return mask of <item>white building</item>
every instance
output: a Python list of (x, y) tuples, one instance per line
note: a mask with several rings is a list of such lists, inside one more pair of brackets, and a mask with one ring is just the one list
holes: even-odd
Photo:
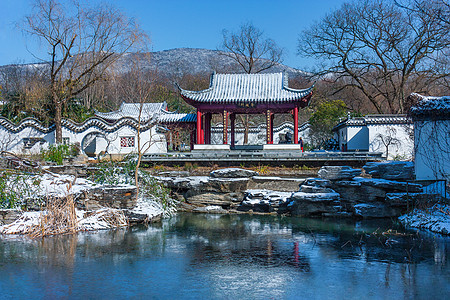
[(333, 128), (341, 151), (357, 151), (380, 152), (388, 159), (399, 159), (404, 160), (412, 158), (413, 150), (413, 128), (411, 120), (405, 115), (368, 115), (364, 117), (349, 117), (343, 120)]
[(414, 124), (414, 136), (415, 172), (417, 180), (429, 180), (444, 179), (450, 182), (450, 96), (438, 97), (427, 97), (414, 93), (408, 97), (417, 105), (412, 107), (411, 113)]
[[(178, 123), (194, 124), (196, 115), (171, 113), (167, 111), (167, 103), (144, 103), (140, 118), (139, 117), (140, 103), (123, 103), (118, 111), (106, 113), (97, 113), (95, 117), (89, 119), (80, 124), (64, 119), (62, 121), (62, 138), (64, 144), (79, 144), (83, 152), (89, 156), (97, 156), (101, 153), (113, 156), (121, 156), (131, 153), (137, 153), (137, 130), (140, 129), (141, 147), (147, 153), (167, 153), (166, 125)], [(44, 127), (37, 119), (28, 118), (16, 125), (4, 118), (0, 118), (0, 150), (12, 152), (18, 154), (34, 154), (39, 152), (55, 142), (55, 126)]]

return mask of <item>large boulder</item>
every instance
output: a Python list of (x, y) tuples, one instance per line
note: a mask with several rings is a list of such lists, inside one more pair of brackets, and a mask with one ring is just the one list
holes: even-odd
[(388, 162), (370, 162), (366, 163), (363, 168), (367, 174), (371, 175), (374, 178), (378, 178), (390, 180), (414, 180), (414, 162), (390, 161)]
[(232, 203), (237, 201), (229, 194), (215, 193), (204, 193), (196, 195), (187, 198), (186, 201), (190, 204), (198, 206), (214, 206), (229, 207), (233, 204)]
[(244, 192), (244, 199), (238, 208), (238, 210), (243, 211), (247, 211), (251, 210), (254, 212), (269, 212), (278, 211), (281, 205), (286, 202), (292, 193), (290, 192), (282, 192), (278, 191), (266, 190), (251, 189)]
[(227, 168), (225, 169), (220, 169), (213, 171), (210, 173), (210, 177), (217, 178), (247, 178), (260, 175), (255, 171), (238, 168)]
[(323, 179), (325, 179), (333, 181), (342, 180), (346, 180), (351, 179), (357, 176), (360, 176), (362, 171), (359, 169), (354, 169), (348, 166), (323, 166), (318, 172), (318, 176)]
[(249, 184), (248, 189), (263, 190), (268, 190), (284, 192), (292, 192), (298, 190), (299, 185), (303, 183), (306, 179), (298, 178), (286, 178), (282, 177), (262, 176), (255, 176), (251, 178)]
[(120, 209), (129, 209), (135, 207), (137, 202), (136, 195), (137, 191), (136, 186), (125, 184), (120, 185), (102, 185), (85, 191), (75, 196), (76, 205), (79, 209), (90, 210), (96, 210), (105, 207)]
[(384, 203), (372, 203), (370, 204), (366, 203), (362, 203), (354, 206), (354, 212), (355, 216), (362, 218), (376, 218), (393, 217), (401, 215), (401, 211), (397, 208), (392, 207)]
[(12, 223), (22, 215), (22, 211), (17, 209), (0, 209), (0, 225), (10, 224)]
[(341, 209), (340, 203), (339, 202), (340, 196), (337, 192), (319, 193), (311, 193), (297, 192), (292, 194), (288, 202), (288, 209), (293, 216), (309, 216), (320, 215), (324, 216), (337, 215)]

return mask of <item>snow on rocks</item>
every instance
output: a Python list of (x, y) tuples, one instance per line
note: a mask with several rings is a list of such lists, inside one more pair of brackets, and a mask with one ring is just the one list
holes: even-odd
[(332, 180), (332, 181), (341, 180), (351, 179), (362, 174), (360, 169), (354, 169), (348, 166), (323, 166), (318, 172), (318, 176), (323, 179)]
[(31, 184), (32, 180), (40, 179), (39, 188), (39, 195), (42, 196), (64, 197), (70, 194), (77, 194), (89, 189), (96, 185), (94, 183), (86, 179), (80, 178), (75, 178), (75, 176), (67, 175), (45, 174), (41, 176), (34, 176), (29, 179)]
[(374, 178), (378, 178), (390, 180), (410, 180), (414, 179), (414, 163), (406, 161), (387, 161), (383, 162), (367, 162), (363, 167), (366, 173), (370, 175)]
[[(128, 226), (129, 222), (133, 223), (133, 220), (142, 222), (149, 221), (162, 215), (163, 210), (160, 204), (151, 200), (139, 199), (137, 206), (131, 210), (123, 209), (106, 208), (106, 207), (93, 211), (86, 211), (76, 209), (77, 225), (76, 231), (88, 231), (108, 229)], [(46, 214), (46, 211), (39, 211), (35, 212), (23, 212), (20, 217), (11, 224), (0, 226), (0, 234), (27, 234), (35, 231), (36, 228), (42, 225), (43, 219)]]
[(244, 192), (244, 199), (241, 204), (238, 208), (239, 211), (247, 211), (251, 210), (255, 212), (269, 212), (278, 211), (281, 205), (287, 202), (290, 197), (292, 193), (290, 192), (282, 192), (269, 190), (249, 189)]
[(217, 178), (246, 178), (260, 175), (255, 171), (238, 168), (227, 168), (225, 169), (220, 169), (213, 171), (210, 173), (210, 177)]
[(428, 230), (441, 234), (450, 235), (450, 205), (437, 204), (430, 208), (426, 211), (418, 209), (416, 209), (409, 213), (399, 217), (399, 220), (404, 226)]

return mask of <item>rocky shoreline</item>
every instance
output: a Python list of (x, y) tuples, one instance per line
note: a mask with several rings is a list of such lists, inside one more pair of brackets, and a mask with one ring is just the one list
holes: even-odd
[[(25, 234), (34, 227), (39, 226), (49, 213), (47, 209), (47, 202), (52, 201), (59, 203), (65, 203), (67, 196), (73, 199), (74, 216), (76, 224), (75, 231), (84, 231), (104, 229), (126, 226), (133, 224), (152, 222), (162, 219), (163, 211), (161, 206), (156, 200), (139, 198), (137, 196), (136, 186), (128, 184), (110, 185), (96, 184), (91, 181), (73, 176), (50, 173), (40, 175), (30, 176), (25, 180), (25, 184), (31, 187), (32, 196), (22, 199), (22, 209), (0, 209), (0, 234)], [(34, 184), (39, 177), (39, 185)]]
[(422, 185), (412, 182), (414, 166), (409, 162), (391, 162), (389, 163), (368, 163), (361, 169), (357, 169), (346, 166), (325, 166), (320, 169), (317, 178), (290, 178), (267, 176), (260, 176), (257, 172), (236, 168), (221, 169), (211, 172), (209, 176), (182, 176), (176, 173), (165, 173), (157, 177), (162, 183), (171, 190), (173, 197), (180, 201), (179, 210), (184, 211), (215, 213), (256, 213), (279, 214), (306, 217), (332, 217), (377, 218), (398, 217), (404, 214), (414, 206), (419, 206), (423, 204), (437, 203), (443, 200), (441, 196), (429, 191), (424, 190)]
[[(255, 171), (238, 168), (231, 168), (214, 170), (206, 176), (193, 176), (187, 171), (160, 172), (153, 177), (171, 191), (170, 196), (178, 201), (178, 211), (206, 213), (272, 214), (299, 217), (330, 217), (363, 219), (372, 218), (397, 218), (421, 207), (429, 207), (437, 203), (446, 205), (448, 200), (428, 188), (413, 182), (415, 168), (411, 162), (383, 162), (381, 163), (367, 163), (361, 170), (347, 166), (324, 166), (317, 173), (316, 177), (301, 178), (297, 177), (262, 176)], [(29, 212), (4, 209), (0, 211), (0, 233), (14, 233), (18, 227), (14, 223), (38, 222), (33, 214), (41, 210), (43, 197), (60, 197), (67, 194), (70, 182), (70, 192), (74, 199), (77, 212), (77, 222), (81, 224), (82, 230), (95, 230), (115, 227), (91, 218), (97, 212), (114, 214), (118, 211), (124, 219), (124, 224), (144, 223), (161, 219), (163, 211), (156, 200), (137, 201), (135, 185), (98, 185), (77, 176), (84, 176), (89, 172), (88, 168), (69, 166), (65, 168), (58, 167), (58, 171), (65, 174), (44, 174), (40, 180), (45, 195), (38, 194), (24, 202)], [(400, 218), (405, 226), (422, 227), (414, 216)], [(445, 222), (439, 226), (441, 233), (448, 234), (450, 228)]]

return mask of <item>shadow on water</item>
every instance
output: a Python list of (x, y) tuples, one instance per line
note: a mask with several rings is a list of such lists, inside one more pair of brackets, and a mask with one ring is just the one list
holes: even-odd
[[(436, 298), (449, 293), (450, 270), (447, 258), (450, 250), (450, 239), (432, 234), (405, 230), (390, 220), (370, 220), (366, 221), (309, 219), (272, 216), (187, 214), (178, 215), (161, 223), (116, 230), (45, 238), (41, 240), (30, 240), (26, 238), (0, 238), (0, 288), (7, 297), (24, 297), (37, 294), (44, 298), (65, 296), (74, 297), (137, 297), (151, 295), (155, 297), (208, 298), (297, 298), (296, 290), (302, 290), (303, 297), (316, 298), (348, 295), (348, 291), (352, 291), (350, 298), (357, 298), (363, 295), (375, 297), (398, 296), (410, 298), (429, 296)], [(372, 285), (369, 295), (363, 288)], [(423, 289), (432, 289), (427, 294)]]

